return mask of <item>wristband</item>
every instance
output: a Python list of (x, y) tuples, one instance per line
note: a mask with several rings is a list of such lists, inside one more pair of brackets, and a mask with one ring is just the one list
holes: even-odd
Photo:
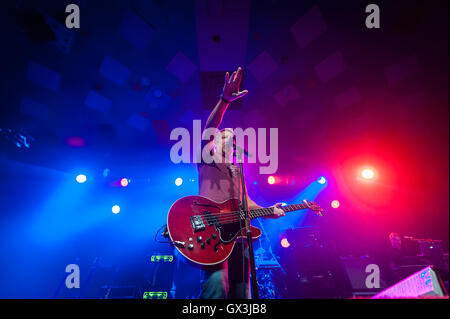
[(228, 100), (223, 97), (223, 94), (221, 94), (220, 97), (221, 100), (226, 103), (230, 104), (232, 102)]

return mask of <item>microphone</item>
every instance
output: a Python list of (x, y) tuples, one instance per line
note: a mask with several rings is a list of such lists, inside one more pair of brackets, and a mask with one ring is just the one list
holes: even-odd
[(238, 151), (242, 153), (248, 157), (252, 157), (253, 155), (250, 153), (249, 153), (247, 149), (243, 148), (242, 149), (239, 145), (238, 147), (235, 142), (233, 142), (234, 154), (235, 155), (236, 155), (236, 151)]
[(242, 152), (245, 156), (250, 157), (254, 156), (245, 148), (243, 148), (241, 147), (236, 145), (236, 139), (234, 136), (233, 138), (228, 140), (226, 143), (227, 147), (228, 147), (232, 146), (234, 151), (233, 154), (235, 157), (236, 155), (236, 151), (239, 151), (242, 155)]

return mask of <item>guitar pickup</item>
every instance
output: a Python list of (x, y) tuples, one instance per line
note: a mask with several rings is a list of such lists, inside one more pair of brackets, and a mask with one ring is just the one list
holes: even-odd
[(196, 232), (201, 231), (205, 229), (205, 226), (203, 220), (201, 216), (196, 215), (190, 217), (192, 227), (194, 232)]

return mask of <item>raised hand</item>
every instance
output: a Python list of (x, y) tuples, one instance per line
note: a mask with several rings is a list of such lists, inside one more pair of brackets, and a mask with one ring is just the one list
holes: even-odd
[(246, 95), (248, 92), (247, 90), (239, 91), (239, 87), (241, 82), (242, 76), (242, 68), (240, 67), (235, 71), (234, 71), (230, 78), (229, 73), (229, 72), (226, 73), (225, 78), (225, 83), (222, 94), (222, 97), (225, 102), (231, 102)]

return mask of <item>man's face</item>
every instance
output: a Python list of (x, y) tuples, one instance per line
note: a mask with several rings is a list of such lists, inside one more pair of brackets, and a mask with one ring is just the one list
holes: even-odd
[(391, 241), (391, 243), (392, 247), (396, 248), (400, 248), (401, 246), (401, 238), (398, 236), (392, 236)]
[(218, 143), (220, 146), (222, 154), (223, 154), (224, 156), (226, 151), (230, 151), (230, 149), (233, 145), (233, 137), (234, 135), (232, 131), (228, 130), (225, 129), (225, 130), (220, 131), (217, 136), (218, 139), (216, 143)]

